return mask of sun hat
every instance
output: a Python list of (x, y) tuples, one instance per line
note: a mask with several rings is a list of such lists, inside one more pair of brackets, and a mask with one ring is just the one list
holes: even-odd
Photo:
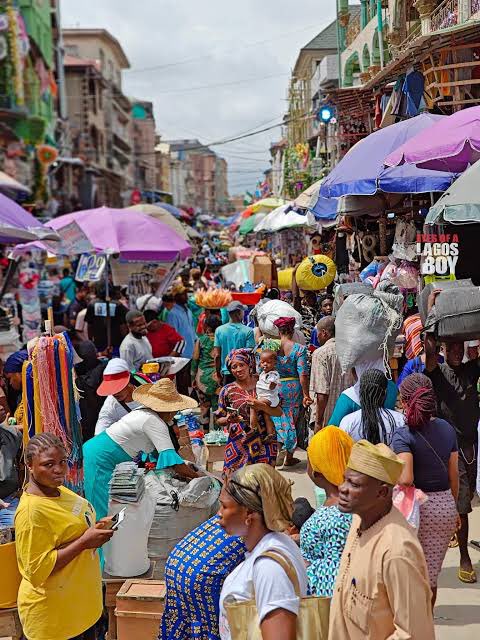
[(150, 384), (146, 384), (134, 390), (133, 395), (133, 400), (157, 412), (169, 412), (195, 408), (199, 405), (195, 400), (178, 392), (173, 381), (167, 378), (163, 378), (157, 382)]
[(115, 395), (124, 389), (128, 384), (130, 380), (130, 370), (126, 361), (120, 358), (114, 358), (109, 361), (103, 373), (103, 380), (97, 390), (97, 395), (104, 396)]

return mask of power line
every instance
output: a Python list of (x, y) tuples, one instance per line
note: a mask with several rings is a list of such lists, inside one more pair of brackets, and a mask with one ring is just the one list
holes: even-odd
[[(127, 70), (129, 74), (141, 73), (146, 72), (160, 70), (188, 64), (202, 60), (216, 57), (215, 53), (198, 56), (179, 61), (137, 69), (131, 69)], [(288, 32), (283, 33), (268, 39), (249, 43), (244, 43), (241, 47), (242, 50), (251, 47), (262, 45), (285, 37), (297, 33), (306, 31), (311, 29), (314, 25), (310, 25), (306, 27)], [(222, 58), (228, 55), (233, 55), (235, 51), (231, 51), (222, 54)]]

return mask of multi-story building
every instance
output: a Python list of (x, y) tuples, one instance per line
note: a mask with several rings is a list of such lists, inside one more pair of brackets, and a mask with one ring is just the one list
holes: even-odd
[(480, 60), (478, 45), (478, 37), (480, 26), (480, 0), (361, 0), (360, 11), (353, 14), (346, 0), (339, 0), (338, 11), (340, 58), (340, 88), (331, 92), (329, 98), (337, 107), (340, 145), (343, 151), (376, 128), (389, 124), (397, 118), (416, 115), (409, 106), (407, 114), (401, 102), (389, 105), (391, 96), (410, 84), (404, 78), (414, 71), (417, 90), (420, 83), (424, 90), (424, 99), (418, 109), (436, 110), (445, 114), (480, 103)]
[(134, 131), (131, 101), (122, 93), (122, 71), (131, 66), (118, 40), (104, 29), (64, 29), (62, 33), (66, 57), (65, 65), (69, 120), (71, 124), (72, 155), (80, 158), (85, 166), (85, 186), (79, 194), (81, 205), (87, 207), (102, 204), (113, 206), (122, 206), (128, 202), (129, 194), (135, 188)]
[(156, 182), (157, 191), (163, 192), (171, 194), (171, 167), (170, 144), (162, 142), (160, 137), (158, 134), (155, 149)]
[(151, 199), (156, 188), (156, 172), (155, 149), (156, 143), (155, 120), (153, 110), (153, 103), (146, 101), (136, 100), (132, 99), (132, 113), (133, 133), (134, 155), (134, 167), (135, 171), (134, 180), (135, 188), (145, 194), (145, 199)]
[(46, 199), (44, 176), (36, 160), (39, 145), (54, 142), (56, 123), (56, 101), (58, 89), (55, 71), (56, 0), (3, 0), (0, 4), (0, 89), (0, 168), (23, 184), (30, 187), (36, 199)]
[(226, 161), (209, 148), (204, 146), (197, 139), (167, 141), (160, 146), (168, 145), (170, 157), (170, 175), (171, 187), (174, 203), (180, 206), (191, 206), (200, 211), (211, 213), (224, 212), (228, 207), (228, 184), (227, 180), (228, 166)]

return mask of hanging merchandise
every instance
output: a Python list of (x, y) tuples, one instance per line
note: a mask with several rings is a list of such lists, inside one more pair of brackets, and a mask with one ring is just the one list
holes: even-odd
[(74, 351), (67, 333), (65, 333), (52, 336), (43, 336), (28, 345), (29, 361), (25, 362), (22, 375), (24, 392), (23, 397), (24, 420), (23, 435), (25, 444), (35, 435), (45, 432), (53, 433), (61, 439), (69, 453), (66, 486), (83, 496), (82, 438), (75, 392), (73, 367)]
[(416, 242), (417, 230), (414, 222), (401, 219), (398, 219), (396, 225), (394, 242), (392, 248), (392, 254), (394, 258), (406, 260), (412, 262), (418, 259)]
[(19, 284), (18, 288), (19, 302), (22, 307), (23, 335), (24, 340), (28, 341), (40, 335), (42, 318), (40, 300), (38, 288), (40, 277), (38, 271), (34, 268), (27, 265), (23, 262), (19, 272)]
[(328, 256), (322, 255), (318, 255), (305, 258), (298, 267), (296, 274), (296, 282), (301, 290), (313, 291), (317, 291), (327, 288), (333, 281), (336, 274), (336, 267), (334, 262)]

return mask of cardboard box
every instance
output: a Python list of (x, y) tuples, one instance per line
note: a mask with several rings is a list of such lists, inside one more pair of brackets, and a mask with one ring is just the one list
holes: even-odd
[(131, 640), (135, 638), (142, 638), (142, 640), (157, 640), (161, 619), (165, 604), (166, 587), (164, 582), (156, 580), (127, 579), (117, 594), (117, 606), (115, 612), (117, 619), (117, 640)]
[(256, 255), (251, 260), (251, 282), (254, 284), (259, 284), (263, 282), (269, 289), (272, 285), (272, 263), (270, 257), (266, 256), (260, 256)]

